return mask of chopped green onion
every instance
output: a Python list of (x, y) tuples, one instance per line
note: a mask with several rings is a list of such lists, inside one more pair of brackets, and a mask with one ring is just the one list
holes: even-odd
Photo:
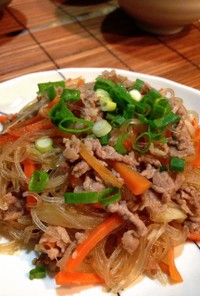
[(92, 130), (92, 132), (93, 132), (95, 136), (100, 138), (106, 135), (111, 132), (112, 127), (107, 120), (103, 119), (100, 120), (94, 123)]
[(64, 89), (61, 95), (61, 99), (63, 99), (65, 103), (66, 102), (70, 102), (79, 101), (80, 99), (80, 92), (79, 90), (69, 89)]
[(184, 171), (185, 163), (185, 159), (174, 157), (173, 156), (170, 160), (170, 164), (169, 166), (171, 171), (176, 172), (182, 172)]
[(39, 93), (46, 93), (49, 99), (52, 100), (56, 97), (57, 91), (55, 90), (59, 87), (62, 87), (64, 90), (65, 86), (65, 82), (63, 81), (59, 81), (57, 82), (52, 82), (42, 83), (38, 84)]
[(125, 123), (126, 119), (122, 116), (120, 115), (118, 115), (112, 119), (111, 124), (114, 128), (119, 128)]
[(129, 91), (129, 93), (134, 100), (138, 102), (141, 101), (142, 97), (141, 93), (136, 89), (131, 89), (133, 90)]
[(60, 99), (51, 109), (49, 113), (49, 116), (54, 124), (57, 126), (58, 126), (61, 121), (66, 118), (71, 118), (75, 117), (73, 113), (68, 109), (63, 99)]
[(168, 100), (163, 98), (157, 98), (154, 103), (152, 109), (150, 116), (151, 119), (154, 119), (162, 117), (169, 113), (171, 111), (171, 107)]
[(115, 102), (114, 103), (110, 97), (108, 92), (102, 89), (97, 89), (96, 92), (97, 96), (99, 97), (101, 110), (104, 111), (114, 111), (116, 109), (117, 105)]
[(123, 86), (120, 84), (116, 84), (110, 80), (105, 78), (99, 77), (96, 80), (96, 82), (94, 88), (95, 90), (100, 89), (102, 89), (108, 92), (110, 97), (111, 97), (112, 101), (116, 102), (117, 106), (122, 110), (123, 110), (127, 103), (133, 103), (133, 100), (131, 96), (124, 86)]
[(152, 120), (152, 122), (151, 123), (154, 128), (160, 129), (164, 128), (168, 125), (172, 123), (178, 122), (180, 119), (180, 117), (171, 111), (169, 113), (162, 117), (157, 119)]
[(125, 134), (123, 135), (117, 139), (117, 141), (114, 147), (117, 152), (123, 155), (126, 154), (127, 151), (123, 145), (123, 141), (128, 138), (129, 138), (129, 135), (127, 134)]
[(89, 204), (98, 202), (98, 192), (86, 192), (82, 191), (84, 192), (68, 192), (64, 193), (64, 195), (65, 203), (72, 204)]
[(55, 98), (57, 93), (55, 87), (52, 85), (51, 85), (45, 89), (45, 93), (46, 92), (49, 99), (52, 100)]
[(160, 166), (159, 170), (161, 171), (159, 172), (167, 171), (167, 167), (165, 166)]
[(121, 197), (120, 189), (115, 187), (110, 187), (112, 188), (108, 188), (104, 190), (100, 193), (99, 194), (99, 202), (103, 205), (105, 206), (115, 202), (119, 200)]
[(123, 117), (126, 119), (132, 119), (134, 117), (135, 111), (135, 105), (133, 104), (126, 104), (128, 105), (124, 108)]
[(51, 138), (47, 137), (43, 138), (40, 138), (35, 141), (35, 146), (38, 151), (42, 153), (44, 153), (49, 152), (53, 150), (53, 140)]
[(39, 265), (34, 268), (35, 269), (30, 270), (29, 275), (29, 279), (33, 280), (34, 279), (41, 279), (46, 277), (46, 269), (42, 266)]
[(136, 139), (134, 145), (134, 149), (139, 152), (142, 153), (142, 154), (147, 152), (151, 144), (151, 134), (147, 132), (144, 132), (140, 134)]
[(134, 83), (132, 87), (131, 88), (131, 89), (135, 89), (139, 91), (141, 91), (141, 89), (142, 89), (144, 85), (144, 81), (138, 78), (137, 78)]
[[(59, 122), (58, 127), (61, 130), (70, 133), (80, 133), (84, 132), (91, 131), (91, 130), (93, 126), (93, 122), (80, 118), (74, 116), (72, 117), (68, 117), (64, 118)], [(78, 127), (72, 128), (73, 127), (69, 127), (73, 124), (77, 124), (76, 123), (78, 124)]]
[(92, 204), (98, 202), (105, 206), (114, 202), (115, 202), (121, 198), (121, 196), (120, 189), (115, 187), (109, 187), (111, 188), (106, 188), (106, 189), (100, 192), (89, 192), (91, 191), (84, 192), (86, 191), (80, 192), (68, 192), (64, 193), (64, 197), (65, 203), (72, 204)]
[(110, 133), (109, 133), (105, 135), (100, 138), (100, 142), (102, 146), (104, 146), (108, 144), (110, 137)]
[(32, 174), (29, 181), (28, 188), (29, 191), (33, 191), (39, 193), (41, 193), (45, 187), (47, 183), (49, 178), (48, 173), (40, 171), (41, 170), (35, 170)]

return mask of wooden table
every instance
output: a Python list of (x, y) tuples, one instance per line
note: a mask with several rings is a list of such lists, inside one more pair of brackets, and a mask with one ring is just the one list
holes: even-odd
[(15, 0), (6, 8), (0, 19), (0, 82), (28, 73), (39, 71), (69, 67), (106, 67), (126, 69), (138, 72), (161, 76), (195, 88), (200, 89), (200, 20), (188, 26), (181, 32), (172, 36), (157, 36), (146, 33), (137, 28), (133, 20), (118, 7), (116, 0), (105, 1), (91, 0), (67, 0)]

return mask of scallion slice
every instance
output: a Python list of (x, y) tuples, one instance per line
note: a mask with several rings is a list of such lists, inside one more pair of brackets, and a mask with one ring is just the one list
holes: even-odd
[(41, 170), (35, 170), (31, 176), (28, 185), (28, 190), (31, 191), (39, 193), (41, 193), (44, 189), (47, 183), (49, 178), (48, 173), (40, 171)]
[(29, 275), (29, 279), (33, 280), (34, 279), (41, 279), (46, 277), (46, 270), (43, 266), (39, 265), (34, 268), (35, 269), (30, 270)]
[(82, 191), (84, 192), (66, 192), (64, 195), (65, 203), (72, 204), (89, 204), (98, 202), (99, 198), (98, 197), (98, 192), (86, 192)]
[(43, 138), (40, 138), (35, 141), (35, 147), (39, 152), (44, 153), (49, 152), (53, 150), (53, 140), (51, 138), (47, 137)]
[(94, 123), (92, 130), (92, 131), (96, 137), (100, 138), (106, 135), (111, 132), (112, 127), (107, 120), (103, 119), (100, 120)]
[(139, 152), (142, 153), (142, 154), (147, 152), (151, 144), (151, 134), (147, 132), (144, 132), (140, 134), (136, 139), (134, 145), (134, 149)]
[(185, 159), (180, 158), (176, 157), (172, 157), (170, 160), (170, 162), (169, 167), (171, 171), (176, 172), (182, 172), (184, 171), (185, 163)]

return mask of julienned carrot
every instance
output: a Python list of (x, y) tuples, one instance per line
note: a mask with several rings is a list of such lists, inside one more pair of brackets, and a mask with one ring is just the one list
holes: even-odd
[(158, 263), (158, 264), (163, 272), (169, 275), (169, 266), (165, 263), (161, 261), (159, 262)]
[(0, 136), (0, 145), (3, 144), (7, 143), (8, 142), (12, 142), (16, 140), (18, 138), (16, 136), (8, 134), (3, 134), (1, 135)]
[(22, 127), (24, 127), (37, 122), (42, 119), (43, 119), (42, 115), (38, 114), (37, 115), (33, 117), (23, 121), (21, 121), (15, 124), (11, 129), (12, 130), (18, 129)]
[(200, 140), (196, 143), (195, 148), (195, 153), (196, 151), (195, 156), (193, 163), (192, 162), (193, 167), (199, 168), (200, 166)]
[(47, 105), (46, 109), (47, 107), (47, 110), (50, 110), (60, 99), (60, 97), (56, 97)]
[[(29, 159), (25, 159), (24, 162), (24, 173), (28, 179), (29, 178), (30, 178), (32, 174), (36, 169), (36, 167), (34, 163), (34, 162)], [(28, 211), (32, 205), (36, 203), (36, 200), (34, 196), (28, 195), (26, 199), (26, 207)], [(28, 183), (27, 185), (27, 190), (28, 188)]]
[(183, 279), (180, 274), (175, 264), (174, 249), (174, 247), (171, 247), (168, 253), (167, 257), (167, 261), (169, 268), (169, 274), (171, 279), (176, 282), (183, 282)]
[(188, 234), (188, 238), (187, 236), (188, 240), (189, 240), (197, 242), (200, 242), (200, 233), (195, 232), (191, 232)]
[(132, 136), (127, 138), (123, 140), (122, 144), (126, 150), (128, 152), (132, 151), (134, 142), (137, 136), (138, 135), (134, 134)]
[(195, 157), (192, 164), (193, 166), (194, 167), (199, 168), (200, 166), (200, 127), (198, 126), (197, 125), (193, 139), (193, 141), (195, 145)]
[(59, 285), (88, 285), (92, 284), (92, 285), (96, 284), (100, 284), (104, 282), (102, 278), (100, 278), (97, 274), (91, 273), (85, 273), (79, 272), (71, 273), (63, 271), (61, 271), (55, 276), (56, 284)]
[(0, 121), (3, 125), (4, 124), (6, 123), (8, 118), (7, 117), (6, 115), (0, 115)]
[(126, 184), (133, 194), (137, 195), (142, 194), (149, 188), (152, 186), (152, 182), (151, 182), (143, 176), (126, 164), (121, 162), (112, 162), (111, 164), (113, 167), (120, 175), (123, 179), (125, 184)]
[(104, 181), (109, 183), (116, 187), (121, 188), (123, 184), (123, 183), (116, 178), (112, 173), (112, 172), (107, 169), (99, 160), (88, 151), (87, 147), (82, 143), (81, 142), (81, 147), (80, 154), (85, 161), (99, 174)]
[(122, 218), (115, 214), (114, 214), (108, 218), (94, 229), (83, 242), (79, 244), (73, 253), (65, 264), (63, 270), (67, 272), (71, 272), (71, 273), (75, 272), (77, 268), (88, 254), (97, 244), (99, 242), (115, 229), (119, 227), (123, 222)]
[(18, 129), (9, 130), (9, 134), (19, 137), (23, 135), (28, 132), (34, 132), (36, 131), (48, 129), (53, 127), (53, 125), (50, 119), (49, 118), (45, 118), (29, 125), (27, 125)]

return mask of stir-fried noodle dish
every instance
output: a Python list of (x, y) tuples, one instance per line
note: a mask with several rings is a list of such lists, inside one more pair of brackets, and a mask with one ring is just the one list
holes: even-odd
[(200, 237), (200, 133), (198, 114), (194, 111), (185, 109), (181, 98), (176, 97), (172, 89), (156, 89), (139, 78), (133, 81), (112, 71), (104, 71), (94, 81), (86, 83), (82, 77), (38, 84), (38, 92), (34, 101), (27, 105), (19, 113), (0, 116), (4, 128), (0, 136), (0, 233), (10, 241), (0, 244), (0, 252), (10, 254), (20, 249), (31, 247), (37, 252), (29, 275), (30, 279), (45, 277), (45, 272), (51, 271), (55, 276), (55, 285), (83, 285), (92, 284), (101, 285), (109, 291), (119, 292), (133, 284), (139, 276), (144, 275), (157, 280), (164, 284), (168, 282), (180, 283), (184, 280), (175, 265), (174, 248), (189, 240), (198, 241)]

